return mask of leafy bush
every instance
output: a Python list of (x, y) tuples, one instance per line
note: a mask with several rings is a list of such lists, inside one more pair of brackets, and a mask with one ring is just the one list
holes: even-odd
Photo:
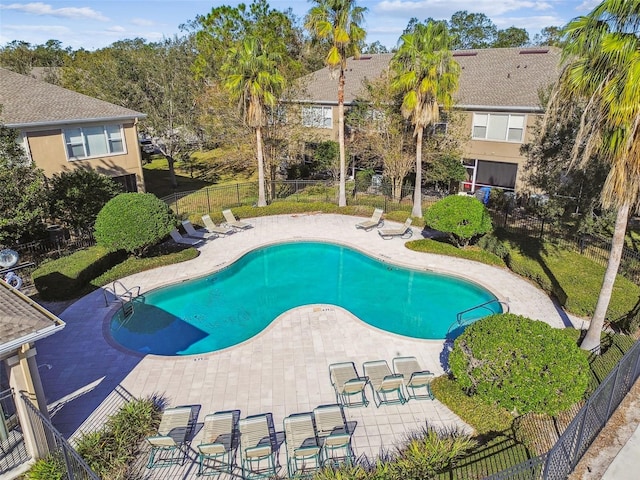
[(37, 460), (25, 476), (29, 480), (66, 480), (68, 477), (66, 467), (63, 459), (61, 453), (52, 453), (41, 459)]
[(75, 169), (75, 170), (54, 174), (51, 179), (49, 197), (53, 216), (59, 219), (67, 226), (77, 230), (84, 229), (92, 229), (98, 214), (108, 201), (122, 191), (122, 186), (106, 176), (91, 170)]
[(484, 250), (493, 254), (504, 260), (508, 258), (509, 249), (500, 239), (495, 236), (491, 234), (487, 234), (482, 237), (478, 242), (478, 246)]
[(407, 480), (420, 480), (432, 478), (452, 465), (469, 450), (476, 446), (476, 442), (466, 435), (453, 431), (440, 433), (433, 429), (428, 427), (417, 433), (412, 435), (406, 444), (399, 448), (397, 458), (390, 464), (390, 469), (393, 474), (391, 478)]
[(95, 236), (98, 244), (112, 251), (119, 250), (124, 250), (140, 257), (152, 246), (158, 243), (168, 235), (175, 227), (177, 222), (175, 217), (166, 204), (152, 194), (140, 193), (124, 193), (113, 198), (105, 205), (98, 215), (95, 225)]
[(123, 251), (111, 252), (102, 247), (95, 246), (43, 264), (32, 273), (34, 284), (43, 300), (60, 300), (74, 298), (84, 291), (89, 282), (109, 269), (124, 259), (126, 255)]
[(491, 231), (492, 227), (491, 217), (483, 204), (474, 197), (453, 195), (438, 201), (427, 210), (424, 217), (426, 224), (432, 228), (448, 234), (453, 243), (459, 246), (467, 246), (474, 238)]
[(113, 415), (109, 418), (104, 427), (97, 431), (83, 434), (78, 441), (76, 450), (83, 458), (94, 472), (101, 478), (116, 480), (127, 478), (127, 470), (139, 452), (141, 442), (156, 430), (160, 420), (160, 410), (154, 399), (146, 398), (131, 401), (124, 405)]
[(532, 320), (522, 316), (507, 313), (491, 315), (469, 326), (461, 336), (456, 339), (449, 360), (452, 372), (458, 383), (470, 393), (475, 394), (489, 402), (496, 402), (509, 410), (514, 410), (521, 414), (532, 412), (554, 415), (570, 407), (582, 398), (588, 385), (589, 371), (587, 356), (578, 347), (575, 339), (562, 330), (553, 328), (544, 322)]

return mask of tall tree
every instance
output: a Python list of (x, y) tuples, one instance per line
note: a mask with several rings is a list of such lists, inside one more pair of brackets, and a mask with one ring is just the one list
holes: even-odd
[(45, 217), (46, 201), (45, 177), (43, 172), (39, 169), (28, 159), (22, 146), (18, 144), (18, 132), (0, 123), (0, 246), (11, 246), (20, 240), (31, 239), (43, 229), (43, 221)]
[(617, 208), (617, 215), (611, 250), (600, 293), (590, 325), (581, 347), (587, 350), (599, 349), (601, 333), (621, 258), (628, 219), (633, 208), (637, 207), (640, 191), (640, 86), (640, 0), (605, 0), (587, 15), (574, 19), (565, 27), (566, 43), (563, 49), (564, 60), (569, 62), (562, 74), (557, 88), (551, 100), (546, 119), (551, 119), (574, 104), (577, 99), (587, 99), (572, 155), (573, 160), (588, 159), (596, 153), (611, 165), (601, 196), (602, 206)]
[(452, 49), (477, 49), (490, 47), (494, 42), (496, 38), (498, 30), (495, 24), (483, 13), (469, 13), (467, 10), (455, 12), (448, 23), (448, 25), (451, 35), (454, 39), (451, 46)]
[(366, 32), (361, 26), (367, 8), (357, 6), (355, 0), (313, 0), (314, 5), (307, 15), (305, 24), (315, 37), (330, 40), (330, 47), (325, 62), (331, 72), (338, 75), (338, 135), (340, 159), (339, 200), (339, 207), (346, 206), (346, 190), (345, 179), (346, 171), (344, 121), (344, 103), (345, 75), (347, 58), (351, 56), (358, 58), (366, 36)]
[(518, 47), (526, 46), (530, 42), (528, 33), (525, 29), (512, 26), (506, 29), (497, 31), (496, 37), (495, 41), (491, 45), (491, 47), (495, 48)]
[(545, 46), (553, 46), (562, 47), (562, 28), (555, 26), (548, 26), (541, 29), (540, 33), (534, 35), (533, 42), (534, 45)]
[(412, 217), (422, 217), (422, 149), (424, 128), (439, 121), (440, 108), (447, 110), (453, 105), (453, 96), (458, 87), (460, 68), (458, 63), (454, 60), (450, 51), (452, 40), (445, 22), (441, 21), (415, 25), (413, 32), (402, 35), (400, 45), (392, 60), (392, 67), (396, 74), (393, 84), (394, 89), (404, 94), (401, 109), (402, 113), (414, 126), (414, 133), (416, 140), (416, 177)]
[(267, 122), (267, 108), (275, 106), (284, 89), (285, 80), (278, 70), (281, 49), (277, 43), (282, 41), (282, 38), (268, 36), (263, 38), (249, 37), (231, 49), (221, 69), (225, 87), (233, 97), (237, 99), (245, 121), (255, 131), (259, 186), (258, 207), (266, 206), (264, 164), (264, 153), (262, 131)]

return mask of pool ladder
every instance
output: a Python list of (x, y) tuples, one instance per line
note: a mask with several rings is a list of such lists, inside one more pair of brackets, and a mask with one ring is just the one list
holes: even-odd
[(502, 305), (504, 314), (510, 312), (509, 303), (509, 299), (502, 301), (497, 299), (493, 299), (460, 312), (456, 316), (456, 320), (450, 326), (447, 332), (446, 338), (448, 338), (451, 331), (469, 324), (478, 319), (480, 317), (474, 316), (465, 320), (464, 316), (468, 313), (477, 310), (486, 310), (490, 313), (488, 314), (497, 313), (488, 306), (495, 304)]
[(112, 285), (104, 288), (103, 292), (106, 306), (110, 304), (110, 296), (112, 301), (120, 302), (124, 318), (127, 318), (134, 314), (134, 304), (133, 300), (140, 295), (140, 286), (135, 286), (128, 289), (119, 281), (114, 281)]

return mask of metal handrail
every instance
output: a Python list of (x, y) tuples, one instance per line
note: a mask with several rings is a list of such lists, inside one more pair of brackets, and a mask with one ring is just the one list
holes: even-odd
[(490, 305), (496, 303), (504, 307), (505, 313), (509, 313), (510, 309), (509, 305), (508, 300), (504, 301), (496, 299), (493, 299), (462, 311), (456, 314), (456, 319), (449, 327), (447, 331), (447, 337), (454, 328), (460, 327), (465, 325), (465, 322), (463, 318), (465, 314), (475, 310), (481, 309), (485, 309), (490, 311), (491, 313), (495, 313), (487, 307)]
[[(103, 294), (105, 301), (105, 306), (108, 306), (110, 302), (109, 301), (108, 294), (110, 294), (123, 305), (128, 302), (132, 301), (136, 297), (140, 296), (140, 286), (135, 286), (128, 289), (119, 281), (117, 280), (112, 283), (111, 288), (107, 286), (103, 289)], [(122, 291), (121, 295), (117, 293), (118, 285)]]

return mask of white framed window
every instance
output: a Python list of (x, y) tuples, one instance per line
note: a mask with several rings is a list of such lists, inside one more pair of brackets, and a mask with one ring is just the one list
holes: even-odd
[(73, 160), (125, 153), (124, 137), (121, 125), (98, 125), (98, 126), (70, 128), (63, 130), (68, 159)]
[(324, 128), (332, 129), (333, 124), (332, 111), (332, 107), (320, 106), (307, 106), (302, 108), (302, 124), (307, 127)]
[(478, 113), (474, 113), (473, 119), (472, 138), (477, 139), (498, 141), (515, 142), (521, 143), (524, 137), (525, 115), (519, 114)]

